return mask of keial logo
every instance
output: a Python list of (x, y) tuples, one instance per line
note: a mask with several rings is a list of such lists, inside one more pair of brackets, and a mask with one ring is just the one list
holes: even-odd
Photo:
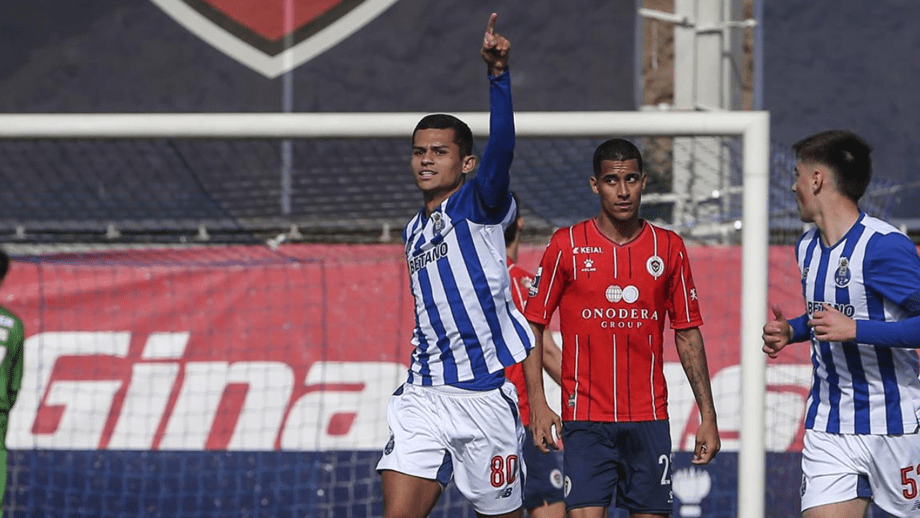
[(677, 470), (672, 477), (672, 487), (673, 491), (682, 503), (680, 510), (680, 516), (690, 518), (697, 518), (702, 515), (701, 502), (709, 493), (711, 489), (711, 478), (709, 474), (706, 470), (693, 467)]

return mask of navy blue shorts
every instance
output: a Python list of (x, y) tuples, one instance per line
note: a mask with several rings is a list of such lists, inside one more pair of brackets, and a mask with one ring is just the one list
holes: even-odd
[(562, 452), (551, 450), (548, 454), (544, 454), (534, 445), (532, 433), (528, 427), (526, 434), (523, 450), (523, 457), (527, 471), (523, 498), (524, 508), (530, 509), (544, 505), (564, 501), (562, 467)]
[(671, 442), (668, 420), (639, 422), (617, 423), (574, 421), (564, 423), (563, 431), (566, 509), (615, 506), (635, 513), (668, 514), (672, 513), (671, 472)]

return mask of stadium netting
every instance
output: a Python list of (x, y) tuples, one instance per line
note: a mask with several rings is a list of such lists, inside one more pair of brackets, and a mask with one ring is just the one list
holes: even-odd
[[(7, 516), (260, 516), (357, 517), (383, 514), (375, 465), (388, 436), (385, 417), (386, 399), (405, 377), (413, 318), (400, 235), (403, 225), (421, 206), (408, 169), (408, 139), (231, 139), (7, 140), (0, 143), (0, 240), (16, 259), (0, 301), (23, 317), (27, 332), (26, 380), (11, 418), (8, 492), (3, 509)], [(742, 188), (740, 139), (725, 137), (638, 137), (649, 176), (642, 216), (680, 233), (687, 241), (699, 292), (724, 450), (714, 464), (701, 468), (689, 465), (697, 411), (669, 336), (666, 362), (674, 443), (675, 515), (697, 512), (712, 517), (737, 515), (737, 451), (740, 425), (739, 368)], [(521, 200), (526, 224), (520, 264), (533, 271), (551, 230), (595, 215), (599, 206), (588, 186), (593, 150), (604, 138), (518, 138), (511, 185)], [(768, 516), (797, 514), (801, 378), (806, 359), (796, 357), (768, 369)], [(790, 237), (801, 230), (791, 192), (791, 156), (774, 149), (770, 188), (770, 297), (796, 302)], [(472, 509), (451, 484), (434, 511), (437, 517), (474, 516)]]

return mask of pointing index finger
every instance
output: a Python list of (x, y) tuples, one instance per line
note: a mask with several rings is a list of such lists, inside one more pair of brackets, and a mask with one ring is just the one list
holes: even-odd
[(489, 20), (486, 31), (486, 33), (490, 35), (494, 33), (494, 30), (495, 22), (497, 18), (497, 13), (492, 13)]

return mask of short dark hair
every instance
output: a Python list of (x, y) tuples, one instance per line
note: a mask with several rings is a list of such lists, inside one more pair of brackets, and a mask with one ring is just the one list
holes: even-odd
[(472, 155), (473, 143), (473, 135), (468, 125), (456, 117), (448, 114), (431, 114), (422, 118), (416, 126), (412, 134), (413, 142), (416, 134), (419, 130), (428, 129), (454, 129), (454, 141), (460, 149), (460, 156), (464, 157)]
[(643, 171), (643, 162), (641, 154), (637, 147), (631, 142), (627, 140), (619, 138), (615, 138), (606, 141), (596, 148), (593, 158), (593, 163), (594, 175), (597, 176), (601, 173), (601, 163), (605, 160), (626, 161), (636, 159), (639, 173)]
[(0, 249), (0, 282), (2, 282), (9, 270), (10, 259), (6, 252)]
[(792, 147), (798, 161), (819, 163), (831, 169), (836, 177), (835, 182), (838, 190), (852, 201), (857, 202), (863, 195), (871, 179), (872, 174), (871, 157), (872, 147), (860, 137), (852, 132), (844, 130), (830, 130), (811, 135), (795, 143)]
[(515, 202), (515, 212), (514, 217), (511, 222), (505, 230), (504, 237), (506, 245), (512, 242), (517, 237), (518, 229), (517, 221), (520, 217), (520, 204), (517, 195), (513, 192), (510, 193)]

